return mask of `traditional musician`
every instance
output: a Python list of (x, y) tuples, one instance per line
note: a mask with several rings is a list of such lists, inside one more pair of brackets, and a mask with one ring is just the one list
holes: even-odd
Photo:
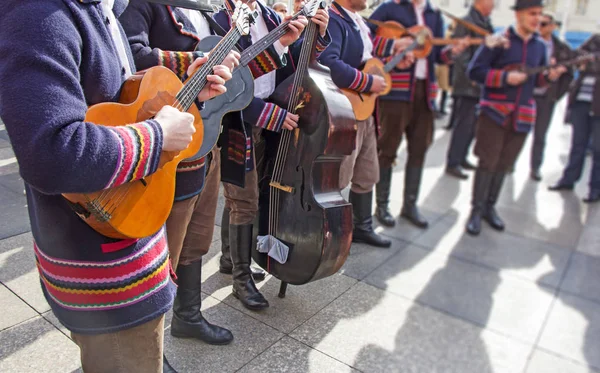
[[(319, 61), (330, 68), (332, 80), (339, 88), (346, 88), (359, 92), (382, 92), (385, 88), (385, 80), (382, 76), (363, 73), (358, 68), (375, 55), (379, 57), (387, 57), (398, 52), (405, 47), (411, 40), (403, 39), (396, 40), (372, 36), (365, 22), (358, 13), (366, 8), (366, 0), (335, 0), (329, 10), (331, 21), (328, 29), (332, 38), (332, 43), (321, 55)], [(342, 162), (340, 173), (340, 189), (346, 188), (351, 183), (350, 196), (354, 217), (353, 242), (362, 242), (379, 247), (389, 247), (392, 242), (374, 232), (372, 224), (372, 206), (373, 188), (379, 179), (379, 170), (377, 166), (377, 129), (372, 116), (366, 120), (357, 122), (356, 150)], [(401, 62), (407, 67), (411, 62), (410, 56)]]
[[(392, 72), (392, 89), (389, 94), (380, 98), (377, 113), (382, 129), (378, 144), (378, 152), (381, 178), (377, 186), (376, 198), (377, 202), (376, 216), (383, 225), (394, 226), (396, 221), (389, 211), (388, 206), (391, 184), (392, 170), (403, 135), (407, 137), (408, 145), (408, 158), (406, 162), (403, 205), (400, 215), (419, 228), (426, 228), (429, 224), (421, 215), (416, 205), (419, 193), (426, 152), (433, 139), (434, 109), (438, 88), (435, 80), (434, 63), (443, 64), (450, 63), (453, 56), (462, 52), (467, 45), (464, 39), (453, 46), (443, 49), (439, 46), (435, 46), (427, 58), (418, 59), (415, 64), (404, 70), (396, 70)], [(433, 9), (428, 0), (399, 0), (381, 3), (370, 18), (377, 21), (396, 21), (407, 29), (416, 25), (427, 26), (435, 38), (443, 38), (444, 26), (442, 17), (439, 11)], [(372, 25), (373, 32), (376, 27)]]
[(473, 185), (472, 210), (465, 229), (470, 235), (480, 234), (482, 217), (493, 228), (500, 231), (504, 230), (504, 223), (498, 215), (495, 206), (500, 194), (505, 174), (513, 165), (524, 144), (527, 134), (535, 123), (536, 109), (533, 93), (534, 87), (547, 85), (549, 81), (554, 81), (567, 69), (562, 66), (550, 69), (548, 73), (528, 74), (522, 71), (508, 71), (504, 69), (516, 64), (526, 67), (547, 66), (546, 46), (536, 34), (542, 17), (542, 0), (516, 0), (514, 7), (517, 24), (508, 28), (505, 35), (509, 42), (509, 48), (496, 47), (492, 49), (484, 45), (479, 48), (468, 68), (468, 77), (483, 85), (480, 102), (481, 108), (477, 123), (475, 153), (480, 158)]
[[(539, 87), (534, 90), (534, 97), (536, 102), (537, 114), (534, 128), (533, 141), (530, 162), (530, 178), (535, 181), (541, 181), (540, 169), (543, 161), (547, 132), (553, 117), (554, 111), (556, 104), (568, 91), (573, 78), (573, 69), (569, 68), (557, 81), (545, 87)], [(556, 28), (556, 21), (551, 14), (547, 13), (543, 15), (539, 31), (542, 42), (546, 45), (547, 59), (548, 63), (554, 63), (558, 61), (568, 60), (573, 56), (573, 52), (570, 47), (556, 36), (552, 34)]]
[(588, 149), (590, 138), (592, 139), (592, 170), (589, 181), (589, 194), (583, 201), (587, 203), (595, 202), (600, 200), (600, 57), (600, 34), (593, 35), (577, 49), (577, 54), (590, 53), (596, 53), (596, 58), (581, 68), (579, 76), (569, 93), (569, 101), (567, 121), (572, 124), (572, 140), (568, 163), (563, 172), (561, 179), (548, 189), (555, 191), (573, 190), (575, 184), (581, 177), (583, 171), (586, 153)]
[[(201, 314), (201, 280), (202, 258), (209, 250), (213, 235), (220, 181), (220, 152), (216, 147), (207, 157), (182, 161), (177, 168), (175, 200), (166, 225), (171, 263), (176, 272), (178, 285), (171, 324), (171, 334), (176, 337), (196, 338), (210, 344), (228, 344), (234, 339), (230, 331), (209, 323)], [(194, 52), (196, 45), (201, 39), (214, 33), (208, 15), (196, 10), (178, 8), (141, 1), (131, 3), (120, 18), (131, 47), (136, 67), (141, 70), (158, 65), (166, 66), (176, 71), (185, 71), (202, 52)], [(234, 52), (233, 58), (227, 60), (223, 63), (231, 68), (237, 65), (238, 53)]]
[[(479, 84), (469, 79), (466, 73), (467, 67), (478, 47), (473, 45), (454, 59), (453, 89), (453, 95), (455, 102), (453, 109), (453, 123), (454, 127), (448, 149), (445, 173), (461, 179), (467, 179), (468, 175), (462, 170), (472, 170), (476, 168), (468, 162), (468, 153), (475, 135), (475, 124), (477, 119), (476, 108), (479, 102), (480, 92)], [(495, 0), (476, 0), (463, 20), (492, 33), (494, 29), (491, 23), (490, 16), (495, 4)], [(457, 38), (464, 37), (480, 38), (483, 36), (458, 23), (453, 37)]]
[[(220, 271), (233, 271), (233, 294), (249, 310), (261, 310), (269, 307), (269, 303), (257, 289), (251, 275), (251, 252), (253, 244), (253, 223), (258, 210), (259, 193), (257, 168), (262, 168), (264, 142), (261, 135), (262, 129), (279, 133), (282, 129), (291, 130), (297, 127), (298, 116), (289, 113), (284, 109), (266, 100), (274, 91), (277, 83), (293, 73), (295, 67), (290, 62), (292, 58), (288, 47), (298, 39), (307, 23), (307, 19), (302, 16), (290, 23), (290, 31), (262, 55), (258, 57), (261, 61), (250, 67), (256, 77), (256, 70), (278, 68), (284, 65), (284, 61), (288, 61), (287, 65), (275, 72), (267, 73), (254, 80), (254, 89), (255, 97), (247, 108), (243, 110), (244, 132), (228, 131), (228, 143), (223, 145), (226, 156), (222, 158), (223, 175), (229, 172), (228, 164), (245, 165), (244, 179), (236, 185), (232, 183), (224, 183), (224, 193), (226, 201), (221, 224), (222, 232), (228, 232), (227, 241), (223, 240)], [(260, 9), (259, 16), (250, 29), (250, 36), (242, 38), (239, 44), (243, 50), (277, 27), (281, 21), (277, 13), (259, 1), (249, 0), (248, 4), (251, 9)], [(231, 11), (233, 2), (228, 0), (224, 3), (227, 9), (215, 14), (214, 18), (223, 29), (230, 28), (230, 18), (227, 10)], [(318, 48), (323, 49), (328, 42), (319, 36)]]
[[(167, 245), (164, 227), (150, 237), (117, 241), (99, 234), (78, 217), (61, 193), (87, 193), (114, 187), (152, 174), (158, 169), (161, 151), (180, 151), (187, 148), (195, 131), (192, 115), (168, 106), (163, 107), (153, 119), (118, 127), (101, 126), (84, 120), (89, 105), (117, 100), (123, 83), (135, 70), (128, 44), (117, 18), (127, 5), (125, 1), (97, 0), (68, 1), (58, 0), (40, 0), (26, 1), (10, 0), (4, 2), (0, 23), (0, 49), (3, 59), (0, 69), (0, 114), (5, 124), (25, 182), (36, 260), (43, 292), (56, 317), (68, 329), (81, 350), (81, 363), (85, 372), (164, 372), (162, 350), (164, 314), (171, 308), (176, 288), (171, 280)], [(207, 86), (197, 98), (204, 101), (224, 91), (224, 82), (232, 76), (229, 67), (217, 66)], [(34, 111), (24, 103), (35, 103)], [(141, 141), (146, 146), (135, 146)]]

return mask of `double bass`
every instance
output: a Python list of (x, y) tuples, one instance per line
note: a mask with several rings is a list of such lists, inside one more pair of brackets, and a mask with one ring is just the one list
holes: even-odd
[[(319, 64), (315, 55), (318, 26), (311, 20), (305, 29), (304, 39), (295, 73), (277, 87), (273, 95), (276, 104), (299, 116), (298, 128), (293, 131), (283, 130), (280, 136), (276, 155), (269, 171), (270, 180), (264, 184), (266, 190), (260, 203), (259, 222), (259, 234), (272, 236), (289, 248), (287, 259), (283, 264), (267, 254), (252, 249), (253, 259), (263, 268), (283, 282), (279, 296), (284, 298), (287, 284), (300, 285), (332, 275), (340, 269), (349, 254), (352, 237), (352, 206), (341, 196), (339, 184), (340, 165), (344, 157), (351, 154), (355, 147), (356, 135), (355, 120), (350, 103), (331, 79), (329, 69)], [(320, 1), (320, 7), (325, 8), (325, 1)]]

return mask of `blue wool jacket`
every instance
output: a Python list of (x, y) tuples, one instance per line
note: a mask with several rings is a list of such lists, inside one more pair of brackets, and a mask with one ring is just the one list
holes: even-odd
[[(241, 153), (236, 149), (245, 149), (246, 159), (246, 170), (252, 169), (253, 161), (251, 157), (252, 149), (251, 127), (255, 126), (274, 132), (280, 132), (287, 114), (287, 110), (260, 98), (254, 97), (249, 106), (242, 111), (243, 118), (245, 125), (245, 133), (232, 134), (229, 130), (227, 147), (231, 148), (226, 154), (222, 154), (222, 161), (224, 166), (229, 163), (233, 167), (240, 162), (236, 155)], [(276, 84), (281, 83), (295, 72), (295, 58), (299, 53), (302, 43), (302, 37), (287, 49), (288, 51), (281, 60), (272, 46), (256, 58), (249, 67), (255, 78), (274, 69), (278, 69), (276, 73)], [(276, 28), (281, 22), (279, 15), (273, 10), (267, 7), (262, 2), (256, 1), (269, 32)], [(225, 0), (225, 9), (215, 14), (213, 18), (224, 30), (229, 30), (231, 26), (230, 14), (235, 7), (233, 0)], [(324, 38), (317, 36), (317, 55), (323, 51), (331, 41), (329, 34)], [(252, 45), (251, 35), (241, 37), (238, 47), (243, 50)], [(224, 128), (223, 133), (228, 129)]]
[[(398, 22), (405, 27), (409, 28), (418, 24), (417, 14), (413, 3), (409, 0), (391, 0), (383, 3), (371, 14), (370, 19), (384, 22), (387, 21), (394, 21)], [(391, 72), (392, 84), (392, 90), (388, 95), (380, 97), (381, 100), (413, 101), (416, 78), (415, 80), (415, 73), (416, 63), (405, 70), (395, 69)], [(451, 62), (451, 52), (450, 48), (443, 48), (435, 45), (427, 58), (427, 94), (429, 98), (429, 104), (430, 108), (434, 108), (434, 102), (437, 96), (438, 88), (435, 75), (434, 64), (447, 64)], [(444, 38), (444, 26), (443, 19), (440, 12), (434, 9), (427, 0), (423, 15), (425, 24), (431, 31), (433, 37), (440, 38)], [(374, 34), (378, 26), (368, 23)]]
[[(133, 327), (162, 315), (171, 308), (175, 289), (169, 275), (168, 251), (164, 228), (152, 236), (137, 240), (113, 240), (96, 233), (77, 216), (61, 193), (87, 193), (119, 185), (153, 173), (157, 168), (162, 147), (162, 131), (157, 122), (151, 120), (121, 127), (104, 127), (84, 121), (88, 105), (117, 100), (125, 77), (98, 0), (5, 0), (0, 18), (0, 53), (3, 57), (0, 67), (0, 115), (5, 124), (25, 183), (37, 265), (44, 293), (55, 315), (69, 330), (79, 333), (106, 333)], [(113, 10), (117, 17), (126, 6), (125, 2), (117, 0)], [(145, 147), (136, 146), (143, 140)]]
[[(142, 1), (131, 2), (119, 19), (127, 36), (133, 55), (136, 68), (142, 70), (159, 65), (163, 65), (169, 68), (182, 78), (190, 64), (198, 57), (202, 56), (202, 52), (194, 52), (200, 38), (193, 25), (180, 9)], [(178, 166), (176, 176), (176, 182), (175, 201), (187, 199), (199, 194), (203, 188), (206, 170), (204, 157), (196, 159), (183, 160)]]
[[(329, 9), (330, 20), (328, 26), (328, 32), (330, 33), (332, 41), (325, 51), (321, 53), (319, 60), (322, 64), (330, 68), (332, 80), (338, 87), (351, 89), (360, 92), (369, 92), (373, 82), (373, 76), (368, 74), (363, 73), (359, 70), (363, 64), (362, 57), (364, 46), (360, 31), (352, 19), (344, 9), (337, 3), (333, 2)], [(373, 37), (373, 55), (376, 57), (386, 57), (390, 55), (393, 45), (393, 40), (379, 37)]]
[(500, 47), (491, 49), (484, 45), (480, 46), (468, 67), (467, 71), (469, 78), (481, 84), (482, 88), (480, 103), (480, 110), (498, 124), (510, 128), (518, 132), (529, 132), (534, 124), (536, 116), (536, 105), (533, 96), (535, 86), (544, 86), (548, 84), (545, 74), (532, 75), (524, 84), (517, 86), (510, 86), (506, 81), (508, 72), (504, 69), (511, 65), (523, 65), (527, 67), (537, 67), (547, 65), (546, 48), (544, 44), (537, 35), (533, 35), (528, 41), (524, 41), (511, 26), (504, 33), (510, 43), (510, 47), (506, 49)]

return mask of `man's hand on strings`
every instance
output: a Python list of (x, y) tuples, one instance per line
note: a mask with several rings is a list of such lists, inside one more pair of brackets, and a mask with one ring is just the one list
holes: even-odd
[[(300, 36), (307, 25), (308, 21), (305, 16), (301, 16), (294, 20), (290, 21), (288, 25), (289, 31), (279, 39), (280, 43), (285, 47), (290, 45), (294, 43)], [(284, 22), (290, 20), (293, 16), (288, 16), (284, 18)]]
[(329, 15), (327, 10), (325, 9), (319, 9), (316, 13), (312, 18), (313, 22), (318, 25), (321, 37), (325, 37), (328, 25), (329, 19)]
[(392, 54), (395, 54), (394, 55), (399, 53), (405, 49), (413, 43), (413, 39), (410, 37), (401, 37), (403, 38), (395, 39), (394, 42), (392, 49)]
[(283, 124), (283, 129), (289, 130), (293, 130), (297, 128), (298, 127), (298, 123), (299, 117), (298, 115), (287, 112), (286, 117)]

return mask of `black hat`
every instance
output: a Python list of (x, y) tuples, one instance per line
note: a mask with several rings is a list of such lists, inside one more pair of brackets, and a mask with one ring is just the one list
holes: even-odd
[(543, 7), (544, 5), (544, 1), (542, 0), (515, 0), (515, 5), (510, 8), (513, 10), (521, 10), (533, 7)]

